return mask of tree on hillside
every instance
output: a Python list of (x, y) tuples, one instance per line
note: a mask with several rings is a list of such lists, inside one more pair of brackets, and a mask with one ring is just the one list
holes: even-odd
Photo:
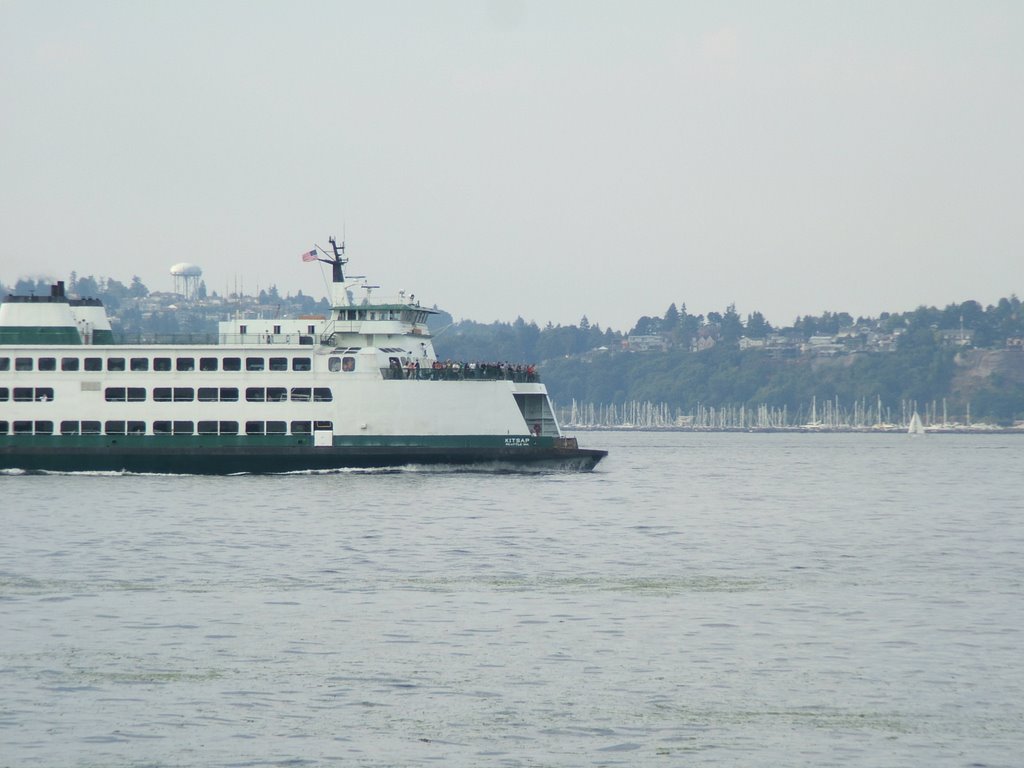
[(746, 334), (749, 338), (756, 339), (761, 339), (766, 337), (772, 330), (771, 325), (767, 322), (762, 313), (757, 310), (747, 315), (746, 330)]
[(721, 317), (720, 323), (722, 340), (726, 342), (737, 342), (743, 334), (744, 330), (742, 321), (736, 310), (735, 304), (729, 304), (725, 312)]
[(680, 315), (675, 303), (674, 302), (670, 304), (663, 317), (663, 327), (666, 332), (672, 332), (679, 326), (680, 320)]
[(99, 284), (93, 276), (76, 277), (75, 285), (75, 293), (82, 298), (99, 298), (101, 291)]
[(127, 296), (131, 298), (144, 298), (149, 294), (149, 290), (142, 282), (139, 276), (135, 274), (132, 278), (128, 289)]
[(680, 334), (680, 343), (684, 348), (688, 348), (703, 324), (705, 319), (703, 315), (693, 315), (688, 313), (685, 302), (680, 305), (680, 320), (679, 324)]
[(646, 316), (642, 316), (637, 322), (633, 329), (630, 331), (630, 335), (653, 335), (659, 333), (661, 329), (662, 322), (660, 318)]
[(17, 281), (14, 288), (14, 292), (19, 295), (34, 295), (41, 296), (49, 294), (52, 281), (48, 278), (40, 278), (36, 279), (30, 278), (22, 278)]

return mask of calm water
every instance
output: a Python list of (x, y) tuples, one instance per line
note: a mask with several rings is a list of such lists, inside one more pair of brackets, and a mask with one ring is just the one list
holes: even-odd
[(1014, 436), (588, 434), (581, 442), (613, 451), (596, 474), (499, 475), (452, 472), (342, 473), (280, 477), (0, 476), (0, 765), (680, 766), (1020, 766), (1024, 757), (1024, 437)]

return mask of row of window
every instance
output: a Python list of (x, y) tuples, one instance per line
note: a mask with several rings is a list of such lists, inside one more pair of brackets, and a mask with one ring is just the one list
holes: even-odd
[[(238, 402), (240, 389), (234, 387), (155, 387), (152, 392), (153, 402)], [(250, 387), (245, 389), (245, 398), (247, 402), (307, 402), (333, 402), (332, 389), (324, 387), (294, 387), (290, 389), (283, 387)], [(44, 402), (54, 400), (54, 390), (50, 387), (13, 387), (13, 399), (11, 388), (0, 387), (0, 403), (11, 399), (15, 402)], [(147, 390), (141, 387), (107, 387), (104, 391), (105, 400), (109, 402), (146, 402)]]
[[(283, 387), (250, 387), (245, 389), (245, 399), (249, 402), (289, 402), (289, 394), (291, 402), (333, 402), (332, 389), (324, 387), (295, 387), (290, 389)], [(201, 402), (237, 402), (239, 398), (239, 389), (234, 387), (201, 387), (197, 389), (190, 387), (153, 387), (152, 396), (153, 402), (190, 402), (194, 400)], [(142, 388), (132, 388), (110, 387), (105, 389), (105, 400), (112, 402), (140, 402), (146, 400), (146, 390)]]
[[(242, 431), (238, 421), (208, 421), (169, 420), (152, 422), (152, 435), (285, 435), (309, 435), (314, 430), (333, 430), (333, 424), (329, 421), (246, 421)], [(60, 421), (59, 435), (146, 435), (146, 423), (142, 421), (109, 420), (104, 422), (83, 420), (79, 421)], [(50, 435), (55, 434), (53, 421), (44, 420), (26, 421), (0, 421), (0, 435)]]
[(50, 387), (13, 387), (13, 399), (11, 388), (4, 387), (0, 387), (0, 402), (4, 402), (12, 399), (16, 402), (51, 401), (54, 399), (54, 390)]
[[(405, 309), (388, 309), (376, 310), (354, 309), (342, 309), (337, 312), (337, 319), (350, 321), (381, 320), (388, 320), (418, 323), (427, 323), (428, 312)], [(276, 334), (280, 332), (279, 326), (274, 326)], [(245, 326), (240, 326), (241, 332), (245, 332)]]
[[(193, 357), (130, 357), (107, 357), (105, 361), (107, 371), (116, 372), (127, 371), (175, 371), (183, 372), (199, 370), (212, 372), (220, 370), (233, 371), (245, 371), (289, 371), (289, 358), (283, 357), (222, 357), (201, 357), (197, 359)], [(104, 357), (61, 357), (60, 362), (60, 371), (104, 371)], [(58, 367), (57, 357), (14, 357), (14, 371), (56, 371)], [(292, 357), (290, 361), (290, 370), (298, 372), (310, 371), (312, 366), (311, 357)], [(11, 357), (0, 357), (0, 371), (11, 370)]]

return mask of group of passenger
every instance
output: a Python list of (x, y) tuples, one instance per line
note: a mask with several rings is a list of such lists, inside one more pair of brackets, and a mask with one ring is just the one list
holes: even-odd
[(428, 380), (509, 380), (522, 383), (539, 381), (537, 370), (533, 364), (514, 364), (506, 362), (489, 363), (481, 362), (464, 362), (448, 360), (444, 361), (435, 360), (430, 368), (421, 367), (419, 361), (410, 361), (405, 364), (404, 369), (393, 369), (393, 375), (397, 378), (399, 373), (407, 379)]

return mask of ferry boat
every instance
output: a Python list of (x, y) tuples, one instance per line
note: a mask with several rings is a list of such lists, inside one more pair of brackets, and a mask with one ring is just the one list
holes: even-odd
[(59, 281), (47, 296), (7, 296), (0, 305), (0, 470), (224, 474), (435, 465), (592, 470), (607, 451), (579, 448), (575, 438), (562, 435), (545, 387), (531, 366), (447, 364), (437, 359), (427, 321), (434, 312), (403, 293), (396, 298), (376, 299), (364, 278), (346, 276), (345, 246), (330, 238), (331, 252), (317, 248), (301, 258), (331, 265), (331, 314), (319, 319), (257, 319), (237, 317), (220, 323), (217, 344), (117, 344), (100, 300), (69, 298)]

